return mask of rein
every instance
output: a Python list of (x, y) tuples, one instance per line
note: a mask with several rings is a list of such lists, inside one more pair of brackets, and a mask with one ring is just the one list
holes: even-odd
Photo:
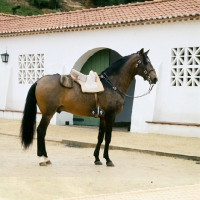
[(102, 78), (110, 85), (112, 86), (110, 87), (114, 88), (112, 89), (119, 93), (122, 97), (135, 98), (143, 97), (144, 96), (150, 93), (154, 86), (154, 84), (153, 86), (150, 82), (150, 86), (147, 92), (142, 95), (138, 96), (133, 96), (127, 95), (121, 92), (117, 87), (113, 85), (111, 81), (105, 72), (102, 72), (104, 73), (100, 75), (100, 78)]

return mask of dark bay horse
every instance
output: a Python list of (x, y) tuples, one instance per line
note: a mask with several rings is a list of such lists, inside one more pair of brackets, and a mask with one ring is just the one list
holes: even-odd
[[(56, 112), (66, 111), (76, 115), (92, 117), (91, 110), (96, 107), (94, 96), (94, 94), (88, 93), (82, 93), (80, 86), (74, 81), (74, 87), (70, 89), (62, 86), (59, 81), (61, 75), (55, 74), (57, 75), (49, 75), (43, 77), (31, 86), (27, 95), (21, 126), (20, 134), (22, 146), (26, 149), (32, 144), (36, 126), (36, 122), (37, 104), (41, 112), (42, 118), (37, 128), (37, 155), (41, 158), (40, 165), (46, 165), (51, 163), (47, 155), (45, 144), (45, 137), (47, 129), (51, 119)], [(155, 84), (158, 79), (155, 71), (147, 55), (149, 53), (141, 49), (139, 52), (123, 57), (104, 70), (101, 74), (101, 81), (104, 87), (104, 92), (98, 94), (100, 108), (104, 110), (105, 114), (100, 117), (98, 140), (94, 153), (95, 160), (95, 164), (98, 165), (102, 164), (99, 158), (99, 153), (101, 144), (105, 135), (105, 145), (103, 157), (106, 159), (107, 166), (114, 166), (109, 157), (108, 151), (111, 140), (112, 129), (116, 116), (122, 111), (126, 93), (135, 75), (140, 75), (151, 84)]]

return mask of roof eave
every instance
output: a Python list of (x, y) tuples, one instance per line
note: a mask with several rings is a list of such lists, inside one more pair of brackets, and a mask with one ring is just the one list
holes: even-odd
[(29, 29), (9, 31), (0, 31), (0, 37), (4, 37), (18, 35), (25, 35), (40, 34), (56, 32), (66, 32), (75, 31), (90, 30), (108, 28), (125, 26), (150, 24), (170, 22), (181, 21), (193, 20), (194, 19), (199, 20), (199, 17), (200, 13), (194, 13), (192, 14), (179, 15), (165, 16), (160, 16), (157, 18), (144, 18), (132, 19), (120, 21), (107, 22), (103, 22), (92, 24), (83, 24), (77, 25), (50, 27), (41, 28)]

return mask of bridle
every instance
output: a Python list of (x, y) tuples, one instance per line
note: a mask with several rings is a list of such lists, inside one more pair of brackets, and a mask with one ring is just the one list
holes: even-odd
[[(114, 90), (120, 94), (123, 98), (126, 97), (133, 98), (137, 98), (142, 97), (150, 93), (154, 86), (154, 84), (151, 84), (151, 82), (150, 75), (149, 75), (152, 71), (156, 71), (155, 70), (154, 68), (150, 70), (148, 70), (143, 64), (142, 66), (142, 61), (139, 59), (136, 64), (136, 67), (139, 68), (139, 67), (143, 68), (143, 71), (146, 76), (147, 76), (147, 80), (149, 81), (150, 86), (147, 92), (142, 95), (138, 96), (133, 96), (127, 95), (121, 92), (117, 87), (113, 85), (111, 80), (109, 78), (105, 72), (102, 72), (99, 76), (100, 78), (105, 80), (113, 89)], [(148, 58), (148, 62), (150, 63), (150, 61)]]
[[(142, 68), (144, 73), (147, 77), (147, 81), (148, 79), (150, 86), (151, 84), (150, 75), (149, 74), (153, 71), (155, 71), (154, 67), (153, 69), (153, 66), (151, 70), (148, 70), (143, 64), (142, 66), (142, 61), (139, 59), (136, 64), (136, 68)], [(147, 62), (150, 63), (152, 62), (148, 59), (150, 58), (147, 58)], [(137, 52), (138, 54), (140, 53), (138, 52)]]

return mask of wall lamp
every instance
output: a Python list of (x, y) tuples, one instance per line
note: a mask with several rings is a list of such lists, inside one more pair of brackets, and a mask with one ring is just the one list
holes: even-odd
[(8, 55), (7, 51), (6, 49), (6, 53), (2, 54), (1, 55), (2, 62), (8, 63), (6, 62), (8, 62), (9, 54)]

